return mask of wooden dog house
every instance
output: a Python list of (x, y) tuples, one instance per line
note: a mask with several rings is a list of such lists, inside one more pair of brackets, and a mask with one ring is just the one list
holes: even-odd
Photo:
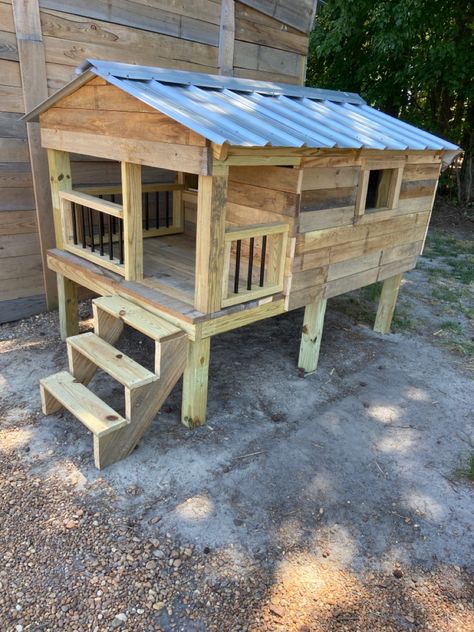
[[(182, 422), (189, 427), (205, 423), (210, 342), (213, 335), (305, 306), (299, 365), (306, 373), (316, 370), (327, 298), (382, 280), (384, 284), (374, 329), (388, 332), (403, 271), (413, 269), (424, 243), (441, 166), (458, 154), (458, 147), (370, 108), (358, 95), (289, 85), (92, 60), (84, 64), (78, 77), (28, 115), (28, 120), (40, 120), (42, 144), (48, 149), (56, 245), (48, 254), (48, 266), (57, 273), (62, 337), (67, 339), (70, 370), (42, 380), (43, 407), (46, 414), (66, 407), (94, 433), (96, 463), (100, 468), (129, 454), (182, 374), (183, 378)], [(69, 154), (75, 153), (120, 163), (121, 181), (86, 189), (76, 187)], [(155, 371), (148, 371), (113, 348), (125, 322), (156, 341)], [(86, 388), (98, 365), (125, 386), (125, 414), (120, 416)], [(79, 284), (100, 295), (94, 302), (95, 333), (78, 334), (77, 288)], [(167, 169), (168, 182), (153, 183), (153, 169)]]

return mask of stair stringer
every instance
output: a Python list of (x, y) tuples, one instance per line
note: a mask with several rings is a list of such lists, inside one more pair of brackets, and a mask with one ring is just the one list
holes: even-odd
[(146, 431), (183, 373), (186, 365), (188, 338), (183, 331), (183, 335), (160, 343), (160, 380), (131, 390), (126, 389), (125, 395), (126, 417), (130, 423), (105, 436), (94, 435), (94, 458), (96, 467), (101, 469), (126, 457), (131, 453)]

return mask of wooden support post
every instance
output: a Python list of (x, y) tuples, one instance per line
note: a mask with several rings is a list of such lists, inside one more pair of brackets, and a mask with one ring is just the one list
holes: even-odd
[(202, 425), (206, 422), (206, 417), (208, 390), (208, 378), (210, 355), (210, 337), (193, 342), (189, 342), (187, 354), (187, 360), (183, 378), (182, 405), (182, 423), (189, 427), (193, 427)]
[(123, 214), (123, 225), (125, 279), (138, 281), (143, 279), (143, 239), (142, 216), (142, 196), (141, 173), (141, 165), (127, 162), (121, 162), (122, 184)]
[[(180, 189), (173, 191), (173, 226), (181, 232), (184, 232), (184, 212), (183, 191)], [(177, 175), (176, 183), (184, 186), (185, 182), (185, 174), (182, 172), (178, 172)]]
[(50, 176), (50, 182), (53, 213), (55, 239), (57, 248), (63, 248), (64, 242), (62, 224), (61, 201), (59, 195), (59, 191), (70, 191), (72, 188), (71, 171), (69, 155), (67, 152), (48, 149), (48, 160)]
[(303, 327), (298, 364), (299, 369), (306, 374), (313, 373), (317, 367), (320, 349), (327, 299), (319, 299), (305, 307)]
[[(39, 6), (38, 0), (12, 0), (12, 5), (16, 34), (16, 43), (21, 75), (24, 106), (24, 112), (29, 112), (48, 96), (46, 65)], [(51, 212), (51, 200), (48, 182), (48, 163), (45, 150), (41, 148), (40, 128), (39, 123), (31, 123), (27, 124), (27, 131), (38, 227), (43, 269), (46, 299), (48, 309), (54, 309), (57, 305), (57, 292), (55, 275), (47, 266), (47, 249), (54, 247), (54, 241), (53, 218)]]
[(227, 198), (228, 166), (219, 166), (214, 169), (215, 176), (199, 176), (197, 208), (196, 241), (195, 308), (204, 313), (212, 313), (221, 309), (221, 303), (224, 267), (225, 213)]
[(68, 337), (79, 333), (79, 323), (77, 293), (77, 284), (69, 279), (58, 273), (57, 277), (59, 316), (60, 333), (62, 341)]
[(374, 326), (374, 331), (384, 334), (388, 333), (390, 329), (400, 286), (403, 277), (403, 273), (401, 273), (389, 278), (384, 281), (380, 298)]

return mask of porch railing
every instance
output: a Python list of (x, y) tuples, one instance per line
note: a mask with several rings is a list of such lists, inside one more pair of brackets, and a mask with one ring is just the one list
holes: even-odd
[[(122, 193), (121, 186), (109, 186), (87, 187), (69, 191), (60, 191), (62, 222), (64, 249), (125, 277), (125, 261), (127, 257), (127, 249), (133, 245), (124, 243), (124, 235)], [(184, 221), (181, 198), (173, 193), (184, 189), (182, 184), (169, 183), (161, 184), (142, 184), (142, 238), (155, 237), (183, 232)]]
[(268, 296), (283, 291), (283, 286), (289, 224), (283, 223), (268, 223), (270, 224), (252, 225), (227, 229), (225, 235), (224, 270), (221, 306), (225, 307)]

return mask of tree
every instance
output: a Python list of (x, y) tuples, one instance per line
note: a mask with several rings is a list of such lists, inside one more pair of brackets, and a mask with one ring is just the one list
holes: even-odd
[(315, 25), (310, 41), (307, 84), (358, 92), (373, 106), (430, 131), (460, 145), (466, 151), (461, 177), (460, 198), (465, 203), (473, 198), (472, 157), (474, 150), (474, 6), (469, 0), (327, 0), (319, 4)]

